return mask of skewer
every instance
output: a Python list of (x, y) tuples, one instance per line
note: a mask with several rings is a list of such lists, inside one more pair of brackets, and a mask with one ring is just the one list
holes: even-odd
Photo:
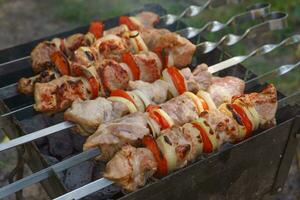
[[(240, 23), (240, 22), (252, 20), (266, 16), (268, 13), (271, 5), (267, 3), (258, 3), (253, 5), (247, 9), (249, 11), (234, 16), (224, 24), (220, 23), (222, 22), (214, 21), (208, 22), (205, 26), (199, 29), (192, 27), (185, 28), (178, 31), (176, 32), (180, 35), (189, 39), (201, 33), (201, 32), (206, 30), (212, 32), (216, 32), (221, 30), (231, 25)], [(17, 88), (19, 83), (15, 83), (10, 85), (0, 88), (0, 99), (4, 99), (12, 97), (17, 95), (18, 93)], [(16, 110), (16, 112), (23, 110), (21, 109), (23, 108)], [(201, 44), (198, 45), (202, 48), (203, 48)], [(205, 49), (210, 48), (208, 45)], [(29, 59), (29, 56), (25, 57)], [(8, 113), (7, 115), (4, 116), (8, 116)], [(33, 106), (32, 104), (31, 107)]]
[(219, 21), (210, 21), (208, 22), (203, 26), (201, 28), (189, 27), (176, 31), (179, 34), (184, 37), (191, 38), (196, 37), (194, 36), (199, 35), (203, 32), (211, 32), (211, 33), (220, 31), (228, 27), (233, 26), (237, 24), (239, 24), (243, 22), (265, 17), (269, 12), (270, 10), (271, 4), (267, 3), (257, 3), (253, 5), (249, 7), (248, 6), (247, 12), (244, 12), (233, 16), (228, 20), (224, 23), (223, 23)]
[[(47, 168), (20, 180), (13, 183), (0, 189), (0, 199), (5, 193), (5, 197), (6, 196), (24, 188), (31, 185), (39, 182), (53, 175), (51, 171), (60, 172), (82, 162), (90, 159), (96, 156), (100, 155), (100, 151), (98, 148), (94, 148), (87, 151), (81, 153), (75, 156), (65, 160), (64, 161)], [(245, 83), (250, 84), (257, 81), (259, 82), (263, 82), (273, 78), (281, 76), (289, 72), (295, 68), (300, 65), (300, 60), (297, 64), (284, 65), (278, 68), (253, 79)], [(86, 188), (89, 193), (85, 193), (85, 195), (89, 194), (109, 185), (113, 183), (105, 179), (101, 179), (84, 186), (84, 191), (82, 188), (76, 190), (58, 198), (66, 199), (70, 198), (70, 195), (76, 195), (77, 199), (84, 196), (77, 196), (78, 192), (85, 191)], [(287, 97), (283, 98), (284, 99), (279, 100), (279, 108), (286, 106), (290, 102), (294, 101), (299, 101), (300, 91), (299, 91)]]
[[(8, 195), (18, 191), (26, 187), (39, 182), (51, 176), (53, 171), (57, 173), (69, 168), (73, 166), (97, 156), (102, 152), (97, 148), (92, 148), (77, 155), (40, 171), (15, 182), (9, 185), (5, 186), (0, 189), (0, 198)], [(100, 178), (102, 179), (97, 180), (57, 198), (58, 199), (78, 199), (97, 191), (109, 185), (114, 183), (104, 178)], [(251, 84), (258, 81), (260, 82), (277, 77), (281, 76), (289, 72), (294, 69), (300, 65), (300, 61), (294, 64), (284, 65), (276, 69), (261, 75), (253, 79), (246, 82), (246, 85)], [(284, 107), (290, 102), (295, 101), (299, 101), (300, 91), (298, 91), (287, 97), (282, 98), (278, 102), (278, 108)]]
[(266, 15), (264, 18), (266, 21), (257, 25), (255, 25), (249, 28), (241, 35), (232, 34), (228, 34), (222, 37), (219, 41), (215, 42), (206, 41), (201, 43), (197, 45), (198, 48), (200, 53), (206, 54), (216, 49), (217, 47), (222, 46), (230, 46), (234, 45), (243, 40), (251, 36), (252, 35), (254, 35), (268, 31), (272, 31), (284, 28), (287, 24), (287, 20), (288, 14), (283, 12), (279, 12), (275, 11), (277, 12), (272, 12)]
[[(250, 58), (256, 55), (263, 55), (268, 53), (280, 47), (294, 44), (300, 42), (300, 35), (295, 35), (288, 38), (277, 44), (268, 44), (264, 45), (253, 51), (250, 54), (242, 56), (237, 56), (221, 62), (209, 67), (208, 70), (211, 74), (215, 73), (241, 63)], [(8, 142), (0, 145), (0, 152), (14, 147), (35, 140), (52, 134), (75, 126), (75, 124), (70, 122), (65, 121), (38, 131), (19, 137)], [(283, 71), (281, 67), (276, 70), (278, 70), (277, 75), (279, 76), (284, 74), (297, 67), (299, 64), (298, 62), (295, 67), (289, 67), (289, 71), (287, 67), (282, 67), (286, 69)], [(270, 72), (276, 74), (274, 71)], [(261, 76), (264, 77), (265, 73)], [(254, 80), (257, 81), (259, 78)], [(269, 76), (269, 74), (266, 75)]]

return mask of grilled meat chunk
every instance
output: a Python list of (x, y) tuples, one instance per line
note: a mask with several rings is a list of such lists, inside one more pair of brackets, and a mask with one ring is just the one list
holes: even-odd
[(35, 73), (41, 72), (42, 71), (53, 66), (50, 56), (53, 53), (58, 50), (54, 43), (47, 41), (45, 41), (40, 43), (32, 50), (31, 55), (32, 68)]
[(104, 172), (104, 177), (116, 182), (128, 191), (132, 191), (136, 190), (140, 187), (145, 185), (147, 179), (152, 176), (155, 172), (157, 168), (157, 164), (154, 157), (151, 152), (151, 151), (146, 148), (136, 148), (129, 145), (126, 145), (116, 154), (112, 160), (107, 163), (105, 174)]
[(96, 41), (93, 45), (94, 48), (97, 49), (102, 58), (111, 59), (118, 61), (121, 61), (121, 57), (122, 53), (126, 52), (128, 48), (128, 45), (125, 39), (117, 36), (116, 35), (108, 34), (101, 38)]
[(152, 12), (144, 11), (142, 12), (141, 12), (134, 16), (134, 18), (143, 26), (141, 27), (140, 28), (140, 29), (149, 28), (153, 28), (154, 25), (159, 22), (159, 15), (156, 14)]
[(241, 100), (247, 105), (253, 105), (255, 109), (259, 115), (260, 127), (264, 129), (274, 126), (276, 123), (275, 116), (278, 104), (277, 99), (277, 93), (276, 89), (273, 84), (269, 84), (265, 89), (258, 93), (253, 93), (241, 95), (237, 97), (232, 98), (234, 99), (237, 98)]
[(50, 70), (46, 70), (44, 71), (43, 71), (39, 74), (35, 76), (28, 78), (21, 78), (18, 83), (18, 91), (24, 94), (32, 94), (34, 90), (34, 86), (36, 82), (38, 82), (43, 83), (48, 82), (55, 79), (56, 77), (56, 75), (54, 71)]
[(87, 99), (88, 96), (86, 88), (81, 78), (76, 78), (67, 76), (63, 76), (59, 78), (47, 83), (36, 83), (34, 97), (36, 102), (34, 106), (35, 110), (40, 111), (54, 112), (55, 111), (61, 111), (69, 107), (72, 103), (74, 101), (78, 99), (83, 99), (81, 100)]
[(98, 147), (101, 149), (101, 155), (96, 158), (97, 159), (105, 160), (109, 160), (121, 147), (127, 144), (137, 145), (142, 138), (146, 135), (151, 134), (147, 126), (147, 116), (143, 113), (138, 112), (131, 114), (124, 117), (105, 124), (100, 125), (96, 132), (88, 138), (84, 145), (84, 151), (91, 148)]
[[(106, 98), (98, 97), (98, 98), (94, 100), (90, 100), (89, 102), (85, 101), (78, 100), (74, 101), (72, 105), (64, 114), (64, 118), (69, 121), (74, 122), (89, 132), (95, 132), (101, 122), (102, 123), (112, 120), (114, 116), (113, 115), (113, 109), (112, 102), (105, 99)], [(93, 114), (90, 113), (93, 112)]]
[(96, 131), (100, 124), (108, 122), (112, 120), (120, 118), (125, 115), (129, 114), (129, 110), (125, 103), (119, 102), (113, 102), (101, 97), (96, 98), (98, 99), (85, 101), (80, 100), (76, 100), (68, 110), (64, 114), (65, 120), (71, 121), (77, 125), (82, 135), (90, 135)]
[(209, 92), (217, 107), (223, 103), (226, 102), (230, 102), (232, 97), (233, 96), (237, 96), (243, 94), (245, 87), (245, 82), (242, 80), (238, 78), (230, 76), (226, 76), (228, 77), (213, 77), (212, 79), (212, 83), (209, 88), (208, 91)]
[(130, 77), (126, 70), (121, 66), (121, 64), (113, 60), (109, 59), (106, 59), (102, 61), (100, 65), (96, 65), (96, 69), (97, 73), (100, 78), (105, 91), (105, 94), (108, 95), (112, 90), (119, 89), (126, 89), (128, 86), (128, 82), (129, 84)]
[(140, 70), (140, 79), (147, 82), (152, 82), (160, 78), (162, 67), (162, 66), (161, 62), (159, 58), (155, 53), (151, 52), (141, 52), (139, 53), (134, 55), (135, 62), (136, 62)]
[(141, 35), (145, 43), (148, 47), (149, 49), (153, 51), (157, 49), (165, 49), (168, 53), (172, 55), (173, 61), (175, 66), (180, 67), (184, 67), (191, 63), (196, 47), (195, 45), (185, 38), (175, 33), (173, 33), (165, 29), (148, 29), (143, 31), (142, 30)]
[(137, 90), (143, 93), (150, 101), (156, 103), (154, 104), (159, 104), (164, 102), (167, 100), (168, 96), (168, 83), (162, 80), (156, 80), (155, 82), (151, 83), (146, 82), (139, 80), (137, 81), (130, 81), (129, 84), (129, 90)]
[(207, 91), (207, 90), (212, 83), (212, 76), (208, 71), (208, 66), (205, 64), (200, 64), (192, 72), (190, 68), (185, 68), (181, 69), (181, 71), (184, 76), (185, 77), (188, 88), (188, 91), (195, 93), (200, 90), (204, 90)]
[(161, 104), (161, 109), (163, 109), (172, 119), (174, 123), (174, 125), (179, 125), (179, 126), (192, 120), (197, 118), (198, 117), (198, 113), (197, 108), (192, 99), (185, 95), (181, 95), (177, 97), (172, 99), (165, 103)]

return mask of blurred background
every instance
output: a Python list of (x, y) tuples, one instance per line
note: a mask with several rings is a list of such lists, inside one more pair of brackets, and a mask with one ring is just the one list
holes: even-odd
[[(157, 3), (164, 7), (169, 13), (178, 14), (192, 2), (197, 3), (203, 3), (206, 1), (196, 0), (184, 1), (172, 0), (156, 1), (144, 0), (54, 0), (50, 1), (32, 0), (0, 0), (0, 49), (2, 49), (57, 33), (72, 29), (79, 26), (88, 24), (90, 21), (98, 19), (103, 20), (132, 11), (148, 3)], [(246, 40), (232, 47), (226, 49), (231, 55), (243, 55), (261, 45), (268, 43), (277, 43), (287, 37), (300, 32), (300, 5), (299, 0), (266, 0), (263, 2), (268, 2), (272, 4), (271, 11), (283, 11), (289, 13), (288, 22), (288, 27), (283, 30), (265, 33), (254, 39)], [(253, 70), (256, 74), (260, 74), (285, 64), (292, 64), (300, 61), (300, 45), (297, 44), (292, 46), (281, 48), (265, 56), (258, 56), (242, 63), (248, 68)], [(244, 0), (242, 4), (238, 5), (227, 5), (221, 6), (212, 10), (206, 10), (200, 15), (192, 19), (183, 21), (191, 26), (200, 28), (207, 22), (211, 20), (217, 20), (221, 22), (225, 22), (232, 16), (245, 11), (248, 6), (261, 1), (255, 0)], [(288, 181), (282, 194), (278, 195), (275, 199), (300, 199), (300, 163), (296, 158), (293, 166), (292, 166)], [(300, 90), (300, 72), (299, 68), (288, 74), (272, 81), (281, 91), (287, 95)], [(6, 183), (8, 172), (13, 168), (16, 157), (13, 151), (8, 151), (0, 154), (0, 186)], [(243, 33), (249, 26), (256, 24), (254, 23), (245, 24), (237, 29), (229, 28), (214, 34), (205, 34), (202, 36), (211, 41), (216, 41), (229, 32), (238, 34)], [(27, 189), (30, 190), (26, 198), (30, 199), (47, 199), (39, 185)], [(13, 196), (8, 199), (14, 199)]]

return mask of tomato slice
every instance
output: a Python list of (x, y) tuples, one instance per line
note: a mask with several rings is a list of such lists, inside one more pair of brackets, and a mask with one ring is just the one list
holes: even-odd
[(89, 32), (93, 34), (97, 39), (102, 37), (103, 36), (104, 28), (104, 24), (102, 22), (98, 21), (93, 21), (95, 22), (91, 22), (89, 28)]
[(168, 60), (169, 56), (165, 49), (163, 48), (155, 48), (154, 51), (158, 56), (160, 58), (163, 68), (167, 68), (168, 66)]
[(161, 107), (157, 105), (149, 105), (146, 109), (146, 110), (149, 114), (149, 116), (157, 122), (161, 127), (161, 129), (165, 129), (170, 128), (170, 123), (169, 125), (168, 121), (159, 113), (155, 111)]
[(243, 109), (243, 108), (236, 104), (231, 104), (231, 106), (238, 115), (240, 116), (243, 123), (246, 128), (246, 138), (249, 137), (252, 131), (252, 124), (250, 120), (247, 115)]
[(151, 104), (147, 106), (146, 111), (147, 112), (153, 112), (154, 109), (158, 109), (161, 107), (158, 105), (153, 105)]
[(133, 30), (137, 30), (138, 28), (138, 26), (132, 22), (128, 16), (120, 16), (119, 19), (119, 25), (124, 24), (128, 26), (126, 27), (130, 28), (128, 29), (132, 31)]
[(192, 125), (199, 130), (203, 143), (203, 152), (206, 153), (211, 153), (213, 150), (213, 146), (205, 130), (205, 129), (202, 128), (200, 124), (193, 122)]
[(90, 77), (87, 79), (90, 85), (92, 94), (92, 99), (94, 99), (98, 97), (99, 93), (99, 86), (98, 82), (95, 77)]
[(166, 176), (168, 173), (168, 168), (167, 161), (164, 156), (159, 149), (155, 141), (152, 136), (146, 135), (142, 140), (143, 145), (151, 151), (154, 157), (157, 162), (157, 165), (158, 169), (155, 175), (160, 178)]
[(132, 73), (135, 80), (139, 80), (140, 78), (140, 70), (137, 64), (134, 59), (132, 54), (129, 52), (122, 54), (122, 61), (128, 65)]
[(181, 94), (187, 91), (187, 89), (185, 83), (185, 78), (183, 76), (176, 67), (168, 67), (167, 70), (171, 77), (175, 87), (176, 87), (177, 90), (179, 94)]
[(204, 110), (209, 110), (209, 108), (207, 103), (203, 98), (198, 96), (201, 101), (202, 105)]
[(56, 68), (60, 73), (60, 74), (65, 75), (70, 75), (70, 68), (69, 63), (67, 59), (64, 55), (64, 54), (59, 51), (57, 51), (50, 55), (52, 61), (54, 64)]
[(134, 104), (135, 106), (135, 102), (134, 101), (129, 94), (125, 91), (120, 89), (115, 89), (117, 90), (113, 90), (110, 94), (110, 97), (122, 97), (128, 100)]

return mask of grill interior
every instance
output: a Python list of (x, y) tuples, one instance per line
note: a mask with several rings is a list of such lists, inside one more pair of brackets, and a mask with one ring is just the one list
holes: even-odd
[[(77, 134), (73, 134), (71, 130), (64, 130), (64, 131), (39, 139), (34, 142), (24, 145), (25, 151), (24, 158), (31, 168), (33, 172), (35, 172), (64, 160), (81, 152), (82, 146), (86, 138)], [(49, 39), (56, 36), (63, 37), (74, 33), (87, 31), (87, 26), (63, 33), (52, 36), (8, 49), (0, 51), (0, 60), (2, 64), (0, 66), (0, 88), (17, 82), (20, 77), (30, 76), (33, 74), (28, 55), (33, 47), (39, 42), (45, 39)], [(89, 161), (85, 161), (80, 164), (59, 173), (53, 172), (55, 175), (42, 182), (44, 187), (51, 198), (61, 195), (69, 191), (73, 190), (101, 177), (100, 171), (103, 171), (104, 163)], [(142, 196), (149, 193), (155, 185), (160, 185), (169, 180), (176, 182), (176, 176), (183, 178), (181, 173), (186, 173), (201, 162), (202, 166), (220, 157), (226, 157), (226, 153), (243, 145), (251, 142), (262, 135), (266, 134), (270, 131), (264, 131), (247, 140), (241, 144), (233, 145), (225, 145), (221, 151), (209, 157), (202, 157), (195, 163), (166, 177), (161, 181), (152, 180), (153, 184), (149, 185), (137, 192), (125, 196), (121, 189), (113, 185), (90, 195), (85, 199), (105, 199), (109, 198), (116, 199), (122, 197), (128, 199)], [(12, 117), (1, 121), (5, 131), (10, 133), (10, 137), (16, 137), (45, 128), (63, 121), (63, 114), (61, 113), (50, 116), (36, 112), (31, 109), (26, 109), (17, 113)], [(33, 97), (19, 94), (1, 101), (1, 112), (7, 112), (10, 110), (15, 110), (34, 103)], [(197, 64), (202, 63), (206, 63), (210, 66), (230, 57), (226, 52), (217, 49), (212, 52), (204, 55), (197, 53), (194, 57), (192, 68)], [(296, 105), (293, 106), (289, 105), (278, 110), (277, 117), (278, 127), (300, 114), (300, 108)], [(245, 80), (257, 76), (241, 65), (237, 65), (228, 69), (222, 71), (215, 75), (222, 76), (228, 75), (235, 76)], [(162, 16), (167, 13), (160, 5), (147, 5), (141, 10), (147, 10), (155, 12)], [(174, 31), (184, 28), (185, 24), (180, 21), (172, 25), (166, 27), (158, 24), (160, 28), (167, 28)], [(109, 28), (118, 25), (118, 17), (105, 21), (105, 27)], [(261, 84), (257, 84), (247, 89), (247, 92), (257, 91), (263, 88), (267, 84)], [(199, 40), (199, 35), (189, 39), (195, 43)], [(278, 98), (282, 98), (285, 96), (279, 92)], [(131, 14), (141, 12), (139, 10)], [(205, 39), (201, 38), (202, 42)]]

